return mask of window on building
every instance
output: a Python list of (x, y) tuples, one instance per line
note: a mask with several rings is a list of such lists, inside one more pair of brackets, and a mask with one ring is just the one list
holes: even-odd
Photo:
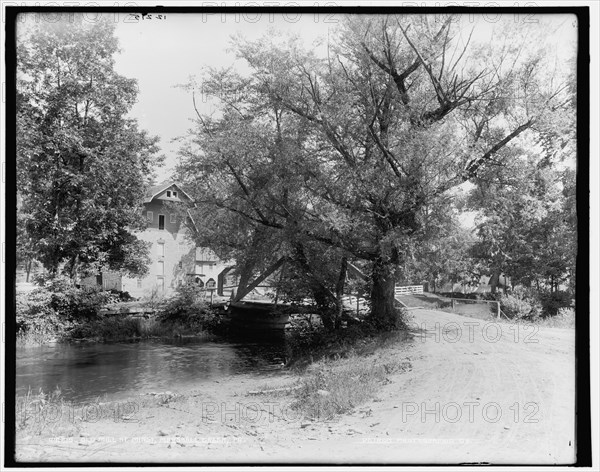
[(173, 197), (175, 197), (176, 199), (177, 195), (177, 191), (173, 191), (172, 193)]
[(162, 276), (164, 275), (164, 261), (158, 261), (158, 266), (157, 275)]
[(159, 230), (164, 230), (165, 224), (165, 215), (159, 215), (159, 223), (158, 221), (159, 226)]
[(153, 213), (152, 211), (148, 211), (147, 214), (147, 218), (148, 222), (152, 223), (153, 221)]
[(157, 247), (157, 253), (158, 257), (164, 257), (165, 255), (165, 243), (163, 242), (158, 242)]
[(137, 288), (142, 288), (142, 280), (143, 279), (139, 278), (137, 280)]
[(170, 223), (175, 224), (177, 219), (177, 218), (176, 214), (170, 214)]
[(166, 191), (166, 195), (167, 197), (171, 197), (171, 191)]

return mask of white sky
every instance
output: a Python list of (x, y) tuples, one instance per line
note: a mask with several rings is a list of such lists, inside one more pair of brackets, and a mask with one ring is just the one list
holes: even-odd
[[(138, 102), (131, 111), (131, 115), (137, 118), (142, 128), (161, 138), (160, 145), (166, 156), (165, 172), (171, 171), (176, 161), (177, 143), (171, 143), (172, 139), (183, 135), (190, 127), (189, 120), (195, 117), (191, 96), (188, 92), (174, 86), (187, 83), (190, 76), (200, 77), (204, 66), (219, 68), (230, 66), (235, 60), (234, 54), (228, 51), (231, 36), (238, 33), (251, 40), (260, 38), (270, 27), (300, 34), (306, 45), (310, 45), (319, 37), (327, 38), (328, 28), (336, 25), (323, 20), (334, 20), (324, 15), (306, 14), (295, 22), (288, 21), (297, 19), (291, 14), (287, 19), (279, 15), (263, 13), (261, 17), (244, 17), (236, 15), (169, 14), (165, 20), (152, 19), (131, 23), (119, 21), (116, 32), (123, 52), (116, 57), (116, 70), (124, 76), (137, 79), (139, 88)], [(202, 101), (197, 99), (197, 103), (202, 112)]]

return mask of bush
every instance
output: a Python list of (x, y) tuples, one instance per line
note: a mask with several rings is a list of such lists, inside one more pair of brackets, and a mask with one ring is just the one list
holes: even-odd
[(113, 297), (108, 292), (88, 291), (75, 287), (68, 278), (58, 277), (45, 281), (44, 285), (30, 292), (17, 295), (16, 313), (17, 335), (23, 337), (35, 338), (40, 342), (53, 337), (62, 337), (75, 327), (79, 321), (96, 319), (100, 308), (110, 301)]
[(499, 299), (501, 306), (501, 310), (505, 313), (508, 318), (521, 319), (533, 321), (538, 320), (542, 313), (542, 306), (536, 295), (528, 291), (522, 289), (518, 289), (511, 294), (502, 294)]
[(96, 317), (100, 308), (105, 305), (115, 301), (115, 297), (108, 292), (103, 292), (96, 290), (86, 290), (75, 287), (69, 279), (62, 277), (58, 277), (49, 281), (43, 288), (47, 290), (51, 293), (50, 307), (61, 316), (71, 320), (82, 319), (88, 319)]
[(159, 308), (159, 319), (162, 321), (172, 321), (181, 322), (197, 328), (203, 329), (214, 328), (218, 321), (215, 310), (212, 309), (204, 298), (205, 291), (195, 284), (186, 284), (177, 288), (176, 294), (171, 298), (165, 301)]
[(501, 310), (505, 313), (507, 317), (512, 318), (524, 318), (528, 316), (531, 311), (532, 307), (528, 302), (520, 298), (510, 295), (502, 295), (500, 298)]
[(550, 316), (551, 317), (558, 315), (560, 309), (567, 308), (571, 306), (571, 301), (572, 297), (568, 292), (562, 291), (558, 291), (550, 294), (545, 294), (540, 297), (543, 310), (543, 316), (546, 317)]
[(18, 294), (16, 301), (16, 321), (17, 335), (22, 336), (26, 334), (37, 337), (42, 343), (44, 339), (64, 334), (68, 329), (72, 327), (72, 322), (60, 316), (51, 306), (52, 294), (43, 288), (40, 288), (25, 294)]
[(107, 340), (113, 341), (129, 339), (137, 337), (141, 337), (141, 331), (140, 320), (129, 317), (122, 317), (114, 316), (112, 317), (102, 317), (77, 324), (69, 333), (69, 339), (84, 339)]

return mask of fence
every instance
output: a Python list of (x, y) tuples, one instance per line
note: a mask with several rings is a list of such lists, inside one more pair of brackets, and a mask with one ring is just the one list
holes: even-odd
[(352, 295), (342, 296), (342, 302), (346, 307), (356, 311), (356, 316), (358, 316), (362, 313), (367, 313), (369, 309), (369, 305), (368, 301), (364, 298), (358, 296)]
[(423, 293), (423, 285), (413, 285), (409, 286), (396, 286), (395, 289), (395, 294), (398, 295), (402, 295), (414, 293), (421, 294)]

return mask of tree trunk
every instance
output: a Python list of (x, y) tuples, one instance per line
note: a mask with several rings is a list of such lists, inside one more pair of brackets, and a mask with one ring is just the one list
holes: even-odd
[(500, 273), (501, 272), (497, 270), (492, 273), (489, 283), (491, 286), (491, 293), (494, 294), (497, 292), (497, 288), (499, 281)]
[(334, 318), (332, 315), (331, 304), (331, 298), (326, 288), (316, 281), (310, 284), (313, 294), (323, 325), (327, 331), (335, 331), (336, 325)]
[(336, 290), (337, 312), (334, 322), (334, 329), (339, 329), (341, 326), (341, 322), (343, 311), (343, 303), (342, 298), (346, 279), (348, 263), (346, 255), (341, 258), (340, 272), (336, 286)]
[(26, 281), (28, 284), (30, 280), (30, 276), (32, 265), (32, 259), (29, 259), (29, 260), (26, 267)]
[(393, 264), (383, 262), (379, 257), (374, 263), (372, 277), (371, 300), (371, 315), (376, 324), (383, 329), (389, 329), (396, 326), (396, 311), (394, 306), (395, 296), (395, 268)]
[(69, 276), (73, 284), (74, 284), (78, 282), (77, 277), (78, 276), (79, 256), (80, 255), (76, 254), (72, 256), (70, 261)]

